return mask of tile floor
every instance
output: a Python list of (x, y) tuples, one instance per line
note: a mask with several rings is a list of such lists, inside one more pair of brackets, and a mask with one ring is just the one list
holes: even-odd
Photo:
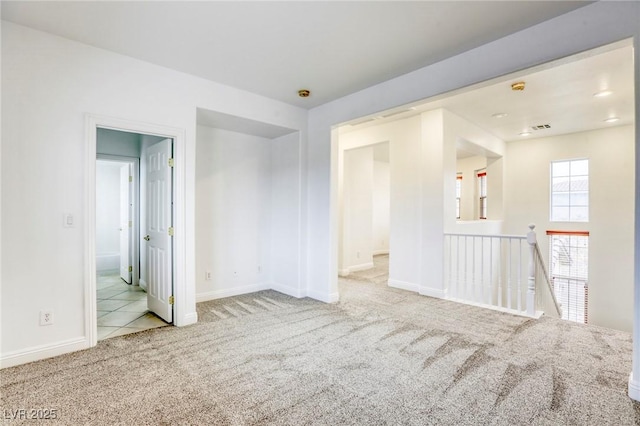
[(138, 286), (127, 285), (121, 278), (117, 272), (98, 273), (97, 282), (97, 310), (98, 340), (119, 336), (148, 329), (168, 325), (162, 320), (147, 310), (146, 292)]

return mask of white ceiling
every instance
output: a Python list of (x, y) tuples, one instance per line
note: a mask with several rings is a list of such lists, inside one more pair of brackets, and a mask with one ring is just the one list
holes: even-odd
[[(183, 1), (115, 2), (1, 1), (2, 19), (10, 21), (232, 86), (306, 108), (310, 108), (468, 50), (588, 4), (582, 1), (417, 1), (411, 2), (389, 1), (300, 1), (296, 2), (244, 1), (227, 2), (209, 1), (189, 2)], [(297, 97), (297, 91), (302, 88), (311, 89), (312, 97), (304, 99)]]
[[(444, 108), (462, 117), (507, 142), (518, 140), (566, 134), (634, 123), (634, 102), (633, 49), (630, 39), (502, 77), (432, 99), (359, 119), (341, 127), (340, 132), (347, 132), (413, 116), (422, 112), (438, 108)], [(511, 83), (525, 81), (525, 91), (511, 91)], [(593, 97), (594, 93), (609, 89), (612, 93), (605, 97)], [(478, 154), (458, 150), (459, 158)], [(542, 130), (532, 130), (531, 127), (546, 124), (551, 126)], [(603, 121), (616, 116), (618, 121), (611, 123)], [(526, 130), (532, 132), (528, 137), (519, 134)], [(505, 112), (505, 117), (497, 118), (492, 115)]]

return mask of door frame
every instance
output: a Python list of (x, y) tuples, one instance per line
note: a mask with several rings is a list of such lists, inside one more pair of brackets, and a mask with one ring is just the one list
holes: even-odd
[(94, 114), (85, 114), (85, 143), (85, 200), (84, 205), (85, 227), (85, 313), (84, 318), (86, 339), (91, 347), (97, 345), (97, 324), (96, 245), (96, 185), (97, 129), (102, 128), (163, 137), (173, 139), (174, 158), (173, 181), (173, 216), (174, 238), (173, 261), (174, 325), (182, 326), (197, 322), (197, 318), (188, 311), (189, 302), (187, 298), (188, 291), (187, 284), (188, 269), (186, 259), (187, 242), (186, 209), (186, 133), (184, 129)]
[(132, 167), (132, 188), (131, 192), (132, 216), (133, 214), (131, 236), (132, 240), (131, 247), (131, 257), (132, 270), (131, 285), (139, 285), (140, 255), (140, 181), (139, 173), (140, 169), (140, 158), (106, 154), (96, 154), (96, 160), (107, 161), (122, 163), (129, 163)]

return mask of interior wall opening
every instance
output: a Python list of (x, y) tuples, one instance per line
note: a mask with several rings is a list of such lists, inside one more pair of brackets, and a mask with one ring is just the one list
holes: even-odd
[(340, 155), (342, 165), (339, 179), (341, 188), (340, 195), (341, 205), (340, 224), (339, 275), (347, 279), (343, 282), (351, 280), (367, 281), (376, 284), (387, 284), (389, 275), (390, 237), (390, 211), (391, 193), (389, 141), (357, 146), (345, 141), (341, 146)]
[[(588, 320), (593, 324), (624, 330), (632, 329), (633, 307), (633, 222), (635, 135), (633, 57), (632, 39), (615, 43), (498, 78), (431, 99), (402, 106), (356, 119), (337, 127), (334, 139), (340, 153), (343, 141), (376, 137), (392, 141), (392, 190), (401, 195), (402, 205), (391, 204), (391, 223), (402, 223), (390, 231), (394, 255), (390, 260), (389, 286), (447, 298), (446, 284), (439, 276), (443, 263), (442, 234), (461, 233), (508, 235), (526, 235), (530, 223), (536, 224), (539, 244), (544, 247), (548, 244), (547, 230), (590, 232)], [(550, 163), (577, 158), (590, 158), (589, 221), (554, 220), (550, 215)], [(342, 222), (337, 237), (340, 266), (343, 249)], [(524, 82), (524, 90), (513, 90), (512, 84)], [(482, 153), (469, 148), (469, 142), (482, 148)], [(615, 280), (611, 276), (611, 265), (615, 265)]]
[[(103, 128), (97, 128), (96, 135), (96, 273), (97, 340), (101, 340), (165, 325), (172, 322), (172, 307), (157, 306), (157, 285), (169, 286), (173, 295), (173, 282), (171, 268), (163, 267), (156, 261), (164, 257), (153, 250), (150, 236), (154, 217), (158, 217), (156, 209), (150, 204), (161, 190), (149, 182), (149, 171), (157, 157), (149, 157), (149, 152), (166, 138), (162, 137)], [(172, 200), (168, 198), (164, 211), (167, 220), (171, 222)], [(170, 252), (164, 258), (173, 263)], [(172, 192), (170, 180), (167, 189)]]

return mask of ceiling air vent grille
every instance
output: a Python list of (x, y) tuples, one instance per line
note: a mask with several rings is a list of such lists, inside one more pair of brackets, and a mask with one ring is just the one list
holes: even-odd
[(535, 131), (549, 129), (551, 128), (550, 124), (544, 124), (540, 125), (536, 125), (531, 127), (532, 130)]
[(350, 124), (350, 126), (358, 126), (358, 125), (373, 121), (375, 121), (375, 118), (367, 118), (360, 121), (353, 123)]
[(384, 118), (388, 118), (397, 115), (412, 111), (411, 109), (403, 109), (405, 110), (401, 110), (390, 113), (387, 114), (382, 116)]

